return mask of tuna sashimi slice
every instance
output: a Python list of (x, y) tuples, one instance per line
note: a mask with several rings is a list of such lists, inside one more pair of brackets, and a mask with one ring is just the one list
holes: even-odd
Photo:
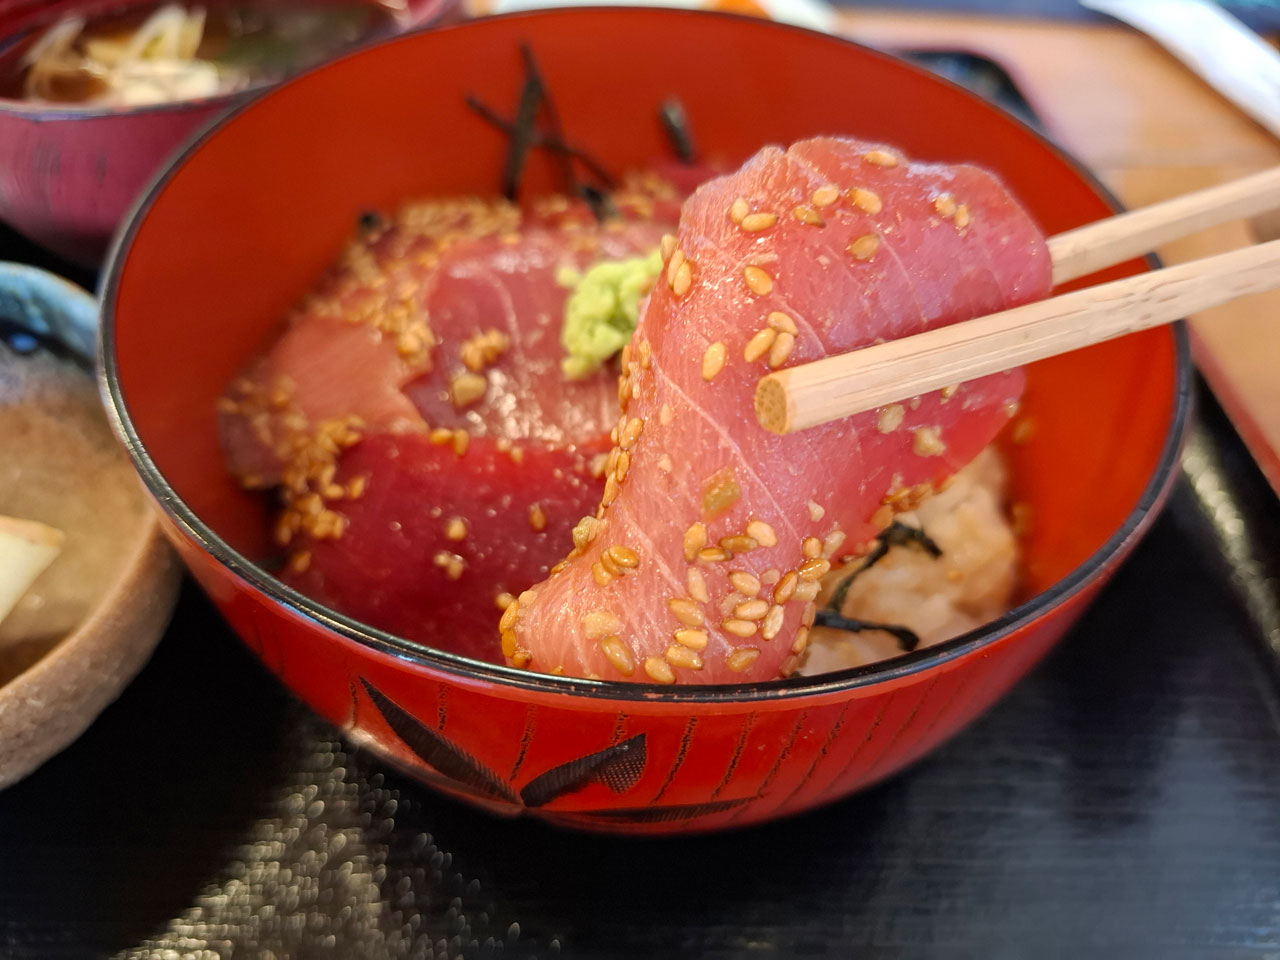
[(604, 374), (573, 382), (559, 375), (563, 351), (559, 337), (568, 290), (558, 275), (564, 268), (581, 271), (599, 261), (649, 254), (677, 220), (679, 196), (663, 180), (639, 177), (617, 197), (618, 218), (599, 225), (584, 204), (548, 196), (527, 210), (504, 202), (478, 199), (433, 201), (405, 206), (393, 222), (370, 221), (361, 237), (350, 244), (337, 267), (295, 311), (270, 349), (231, 385), (221, 405), (220, 427), (231, 472), (254, 486), (272, 486), (285, 479), (290, 464), (322, 433), (339, 422), (364, 434), (422, 428), (455, 429), (548, 446), (592, 442), (605, 434), (616, 415), (615, 384)]
[(1014, 411), (1024, 381), (1020, 371), (993, 376), (783, 438), (764, 431), (754, 419), (752, 399), (757, 379), (768, 371), (1013, 306), (1042, 296), (1050, 289), (1050, 261), (1039, 229), (993, 175), (977, 168), (914, 163), (882, 144), (822, 137), (760, 152), (737, 172), (704, 185), (685, 203), (677, 236), (663, 246), (667, 271), (649, 301), (624, 364), (620, 393), (624, 400), (600, 509), (575, 530), (575, 548), (551, 576), (508, 607), (501, 624), (503, 652), (517, 667), (611, 680), (698, 683), (765, 680), (790, 674), (805, 648), (819, 582), (834, 558), (861, 551), (897, 512), (913, 507), (985, 447)]
[(476, 438), (461, 457), (448, 445), (432, 443), (429, 436), (417, 433), (400, 436), (382, 434), (358, 442), (343, 456), (334, 481), (357, 495), (330, 502), (327, 508), (342, 518), (343, 534), (336, 538), (317, 539), (302, 533), (294, 540), (292, 557), (282, 579), (312, 598), (377, 628), (431, 646), (483, 660), (501, 662), (495, 631), (504, 599), (543, 579), (568, 542), (575, 523), (598, 504), (602, 482), (590, 474), (590, 455), (607, 450), (607, 441), (587, 450), (533, 449), (522, 452), (489, 438)]

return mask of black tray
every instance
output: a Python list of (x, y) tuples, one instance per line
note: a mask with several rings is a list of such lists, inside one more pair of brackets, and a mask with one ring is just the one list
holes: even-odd
[[(48, 960), (116, 955), (129, 958), (510, 957), (645, 958), (649, 957), (1086, 958), (1280, 958), (1280, 624), (1275, 586), (1280, 569), (1280, 507), (1214, 401), (1203, 391), (1184, 471), (1164, 516), (1085, 618), (1047, 662), (974, 726), (908, 772), (864, 794), (788, 822), (721, 835), (664, 840), (610, 840), (484, 816), (423, 790), (351, 747), (280, 688), (236, 641), (205, 599), (190, 585), (150, 666), (76, 744), (0, 797), (0, 960)], [(0, 228), (0, 259), (41, 260), (40, 253)]]

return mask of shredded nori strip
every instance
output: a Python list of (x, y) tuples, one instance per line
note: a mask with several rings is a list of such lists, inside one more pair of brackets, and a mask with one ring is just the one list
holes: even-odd
[[(527, 44), (521, 44), (521, 53), (525, 63), (526, 75), (536, 83), (541, 95), (540, 112), (550, 137), (563, 143), (564, 139), (558, 111), (531, 51)], [(555, 155), (559, 161), (563, 190), (570, 195), (579, 195), (579, 185), (574, 173), (572, 159), (566, 153), (558, 152)], [(535, 127), (534, 134), (539, 132)]]
[(364, 211), (359, 216), (357, 220), (357, 225), (360, 232), (366, 234), (370, 234), (379, 232), (387, 226), (385, 219), (376, 211)]
[(687, 166), (696, 162), (696, 150), (688, 122), (687, 114), (683, 105), (677, 98), (669, 98), (660, 105), (659, 114), (660, 119), (678, 159)]
[(942, 556), (942, 549), (922, 529), (910, 526), (895, 520), (876, 537), (876, 545), (860, 567), (848, 575), (839, 585), (826, 606), (838, 614), (842, 609), (848, 590), (854, 579), (883, 559), (892, 547), (897, 546), (909, 547), (914, 546), (924, 550), (936, 559)]
[(882, 631), (890, 634), (897, 639), (900, 649), (906, 652), (914, 651), (920, 644), (920, 638), (915, 632), (901, 625), (887, 624), (848, 618), (829, 608), (824, 608), (815, 615), (815, 625), (854, 632), (875, 631)]
[(522, 88), (515, 119), (512, 128), (502, 179), (502, 190), (505, 197), (512, 202), (516, 199), (535, 128), (535, 123), (539, 107), (544, 95), (539, 74), (528, 70), (528, 49), (521, 47), (526, 59), (526, 78)]
[[(617, 180), (602, 164), (586, 151), (553, 137), (535, 130), (530, 137), (530, 146), (539, 148), (563, 155), (579, 163), (607, 189), (613, 189), (617, 184)], [(481, 118), (510, 136), (514, 135), (515, 125), (504, 119), (482, 101), (473, 96), (467, 96), (466, 102)]]

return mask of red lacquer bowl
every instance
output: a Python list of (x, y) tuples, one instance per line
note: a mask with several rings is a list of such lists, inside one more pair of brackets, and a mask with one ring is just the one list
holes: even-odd
[[(365, 627), (286, 588), (252, 560), (266, 554), (264, 503), (239, 489), (223, 469), (215, 428), (214, 399), (348, 238), (359, 212), (434, 193), (492, 192), (507, 141), (466, 110), (464, 93), (511, 105), (523, 80), (518, 44), (528, 41), (542, 65), (568, 135), (613, 168), (642, 165), (668, 154), (654, 106), (678, 94), (707, 157), (736, 163), (763, 144), (834, 131), (884, 139), (921, 158), (976, 161), (1000, 172), (1050, 234), (1108, 214), (1110, 204), (1072, 162), (1024, 126), (959, 89), (896, 60), (833, 38), (751, 19), (673, 11), (579, 9), (500, 18), (400, 38), (319, 69), (244, 106), (191, 146), (156, 187), (119, 242), (105, 287), (102, 350), (105, 390), (120, 431), (181, 555), (236, 630), (278, 676), (324, 717), (422, 781), (492, 810), (598, 830), (663, 833), (746, 825), (813, 807), (891, 775), (952, 735), (1008, 690), (1071, 625), (1150, 522), (1171, 481), (1189, 402), (1189, 360), (1181, 330), (1150, 331), (1034, 366), (1024, 407), (1036, 427), (1031, 442), (1009, 446), (1017, 499), (1031, 508), (1025, 545), (1028, 600), (1002, 619), (964, 637), (882, 664), (811, 679), (722, 687), (620, 685), (531, 674), (440, 653)], [(539, 158), (530, 175), (551, 182)]]
[[(136, 199), (170, 155), (194, 133), (230, 107), (252, 95), (244, 92), (203, 99), (127, 109), (63, 107), (28, 103), (0, 96), (0, 218), (34, 241), (74, 262), (93, 267), (101, 261), (111, 238)], [(96, 14), (158, 4), (159, 0), (62, 0), (40, 4), (0, 0), (0, 70), (12, 59), (12, 51), (30, 35), (42, 31), (66, 13)], [(408, 0), (403, 26), (422, 24), (439, 16), (450, 0)]]

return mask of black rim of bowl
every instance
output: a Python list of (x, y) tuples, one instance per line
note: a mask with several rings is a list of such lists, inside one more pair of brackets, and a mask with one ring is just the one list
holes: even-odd
[[(276, 90), (383, 45), (411, 42), (422, 33), (442, 34), (479, 28), (491, 20), (534, 19), (598, 15), (610, 8), (588, 7), (565, 10), (528, 11), (448, 26), (416, 30), (355, 50), (257, 94), (194, 135), (144, 190), (112, 244), (101, 290), (102, 317), (99, 344), (99, 377), (110, 420), (153, 499), (184, 534), (229, 571), (278, 604), (347, 639), (387, 655), (449, 674), (530, 691), (621, 701), (724, 704), (825, 695), (907, 677), (955, 659), (999, 641), (1080, 593), (1105, 573), (1151, 520), (1175, 473), (1192, 402), (1193, 376), (1188, 335), (1183, 322), (1172, 326), (1176, 354), (1172, 418), (1157, 465), (1134, 509), (1098, 549), (1058, 582), (987, 624), (944, 642), (890, 659), (836, 672), (743, 684), (679, 684), (625, 683), (556, 676), (480, 661), (440, 650), (378, 630), (335, 611), (289, 587), (226, 543), (185, 504), (156, 467), (135, 429), (121, 390), (114, 349), (115, 301), (119, 280), (134, 238), (153, 202), (187, 159), (225, 124)], [(794, 26), (737, 15), (678, 9), (646, 9), (635, 14), (737, 20), (758, 24), (760, 29), (797, 31), (821, 42), (837, 44), (923, 75), (994, 111), (999, 109), (961, 86), (902, 60), (842, 38)], [(1004, 117), (1071, 167), (1115, 211), (1123, 208), (1084, 166), (1018, 118), (1000, 110)]]

